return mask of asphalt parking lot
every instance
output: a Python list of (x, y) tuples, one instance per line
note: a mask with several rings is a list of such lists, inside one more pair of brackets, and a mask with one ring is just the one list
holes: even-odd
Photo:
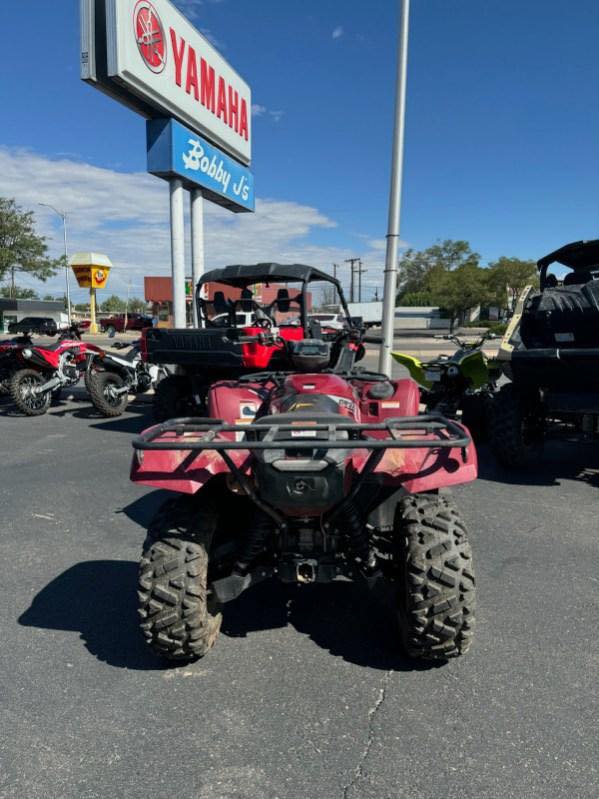
[(500, 471), (483, 447), (479, 481), (456, 491), (473, 540), (478, 582), (478, 624), (474, 647), (466, 657), (435, 668), (412, 664), (399, 653), (391, 618), (360, 587), (345, 583), (293, 591), (268, 582), (256, 587), (227, 608), (221, 638), (207, 658), (191, 666), (167, 669), (150, 654), (137, 631), (135, 589), (137, 562), (146, 524), (165, 495), (128, 482), (131, 435), (149, 424), (148, 404), (137, 403), (119, 420), (99, 419), (79, 391), (44, 417), (28, 419), (13, 415), (8, 403), (0, 404), (0, 562), (2, 586), (0, 672), (0, 798), (5, 799), (168, 799), (475, 799), (597, 798), (599, 794), (598, 678), (599, 542), (599, 448), (551, 444), (538, 466), (516, 476)]

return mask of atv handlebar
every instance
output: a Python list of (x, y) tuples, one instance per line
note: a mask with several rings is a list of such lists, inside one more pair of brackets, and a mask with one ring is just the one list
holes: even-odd
[(471, 341), (467, 341), (459, 336), (451, 334), (444, 334), (434, 335), (434, 338), (453, 342), (462, 349), (477, 349), (481, 347), (486, 340), (494, 339), (498, 336), (490, 331), (487, 331), (481, 336)]
[[(459, 424), (438, 414), (428, 414), (419, 416), (388, 419), (384, 423), (361, 424), (353, 422), (316, 423), (298, 418), (297, 422), (280, 424), (275, 421), (262, 422), (240, 425), (232, 425), (216, 419), (188, 418), (174, 419), (149, 429), (132, 440), (134, 450), (175, 451), (202, 451), (265, 450), (366, 449), (370, 450), (459, 448), (465, 450), (472, 441)], [(244, 440), (230, 440), (216, 438), (223, 433), (244, 434)], [(399, 436), (421, 432), (436, 438), (403, 438)], [(387, 432), (388, 438), (361, 437), (368, 432)], [(156, 439), (167, 433), (174, 433), (177, 440), (160, 441)], [(183, 437), (190, 434), (201, 434), (203, 438), (191, 441)], [(327, 432), (326, 440), (316, 437), (308, 439), (310, 435)], [(354, 434), (354, 438), (339, 438), (337, 433)], [(289, 438), (275, 439), (279, 433), (289, 433)], [(265, 434), (263, 439), (259, 438), (259, 434)]]

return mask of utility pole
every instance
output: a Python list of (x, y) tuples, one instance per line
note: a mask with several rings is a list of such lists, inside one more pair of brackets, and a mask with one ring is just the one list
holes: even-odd
[(360, 258), (358, 268), (358, 302), (362, 302), (362, 274), (367, 273), (365, 272), (369, 271), (363, 268), (362, 260)]
[(355, 265), (359, 263), (360, 259), (358, 258), (349, 258), (351, 259), (346, 259), (345, 263), (349, 263), (351, 269), (350, 292), (350, 302), (354, 303), (355, 299), (355, 283), (356, 267)]
[(67, 241), (67, 213), (63, 211), (60, 211), (50, 204), (44, 203), (38, 203), (38, 205), (49, 208), (57, 214), (62, 219), (63, 225), (64, 252), (65, 262), (66, 286), (67, 307), (68, 323), (70, 328), (72, 322), (71, 315), (70, 285), (69, 278), (68, 250)]
[(333, 263), (333, 276), (336, 281), (337, 277), (337, 271), (339, 267), (339, 265), (335, 263)]
[(129, 278), (127, 286), (127, 293), (125, 313), (124, 328), (125, 332), (127, 329), (129, 310), (130, 293), (131, 285), (131, 278)]
[(391, 353), (393, 345), (397, 280), (399, 236), (400, 232), (404, 142), (409, 30), (410, 0), (400, 0), (401, 15), (396, 84), (394, 132), (393, 136), (392, 163), (385, 272), (383, 305), (382, 338), (379, 363), (379, 372), (391, 376)]

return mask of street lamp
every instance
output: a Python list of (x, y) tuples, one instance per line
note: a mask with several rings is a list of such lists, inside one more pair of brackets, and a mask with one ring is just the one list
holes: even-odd
[(393, 346), (397, 281), (398, 255), (400, 228), (405, 116), (410, 0), (401, 0), (401, 21), (397, 70), (395, 106), (395, 118), (393, 142), (391, 183), (383, 303), (382, 340), (379, 364), (379, 371), (389, 376), (391, 372), (391, 353)]
[(49, 208), (53, 211), (62, 219), (63, 225), (64, 247), (65, 265), (66, 285), (67, 307), (68, 323), (70, 327), (72, 320), (71, 317), (71, 305), (70, 294), (69, 271), (68, 258), (67, 235), (67, 216), (66, 212), (60, 211), (50, 204), (44, 203), (38, 203), (38, 205)]

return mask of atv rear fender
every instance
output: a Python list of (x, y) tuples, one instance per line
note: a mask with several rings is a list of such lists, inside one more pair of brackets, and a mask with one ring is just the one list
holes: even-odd
[(410, 493), (429, 492), (443, 487), (474, 481), (477, 476), (477, 455), (466, 428), (437, 414), (396, 418), (382, 422), (359, 424), (341, 417), (338, 423), (319, 424), (308, 418), (298, 418), (291, 423), (278, 424), (274, 415), (250, 424), (228, 425), (216, 419), (177, 419), (148, 429), (132, 441), (135, 451), (130, 476), (134, 482), (183, 493), (196, 493), (215, 475), (231, 472), (242, 484), (252, 473), (252, 450), (275, 450), (284, 452), (282, 459), (291, 461), (299, 457), (316, 465), (326, 457), (327, 450), (342, 448), (358, 481), (368, 474), (377, 475), (383, 484), (404, 489)]

